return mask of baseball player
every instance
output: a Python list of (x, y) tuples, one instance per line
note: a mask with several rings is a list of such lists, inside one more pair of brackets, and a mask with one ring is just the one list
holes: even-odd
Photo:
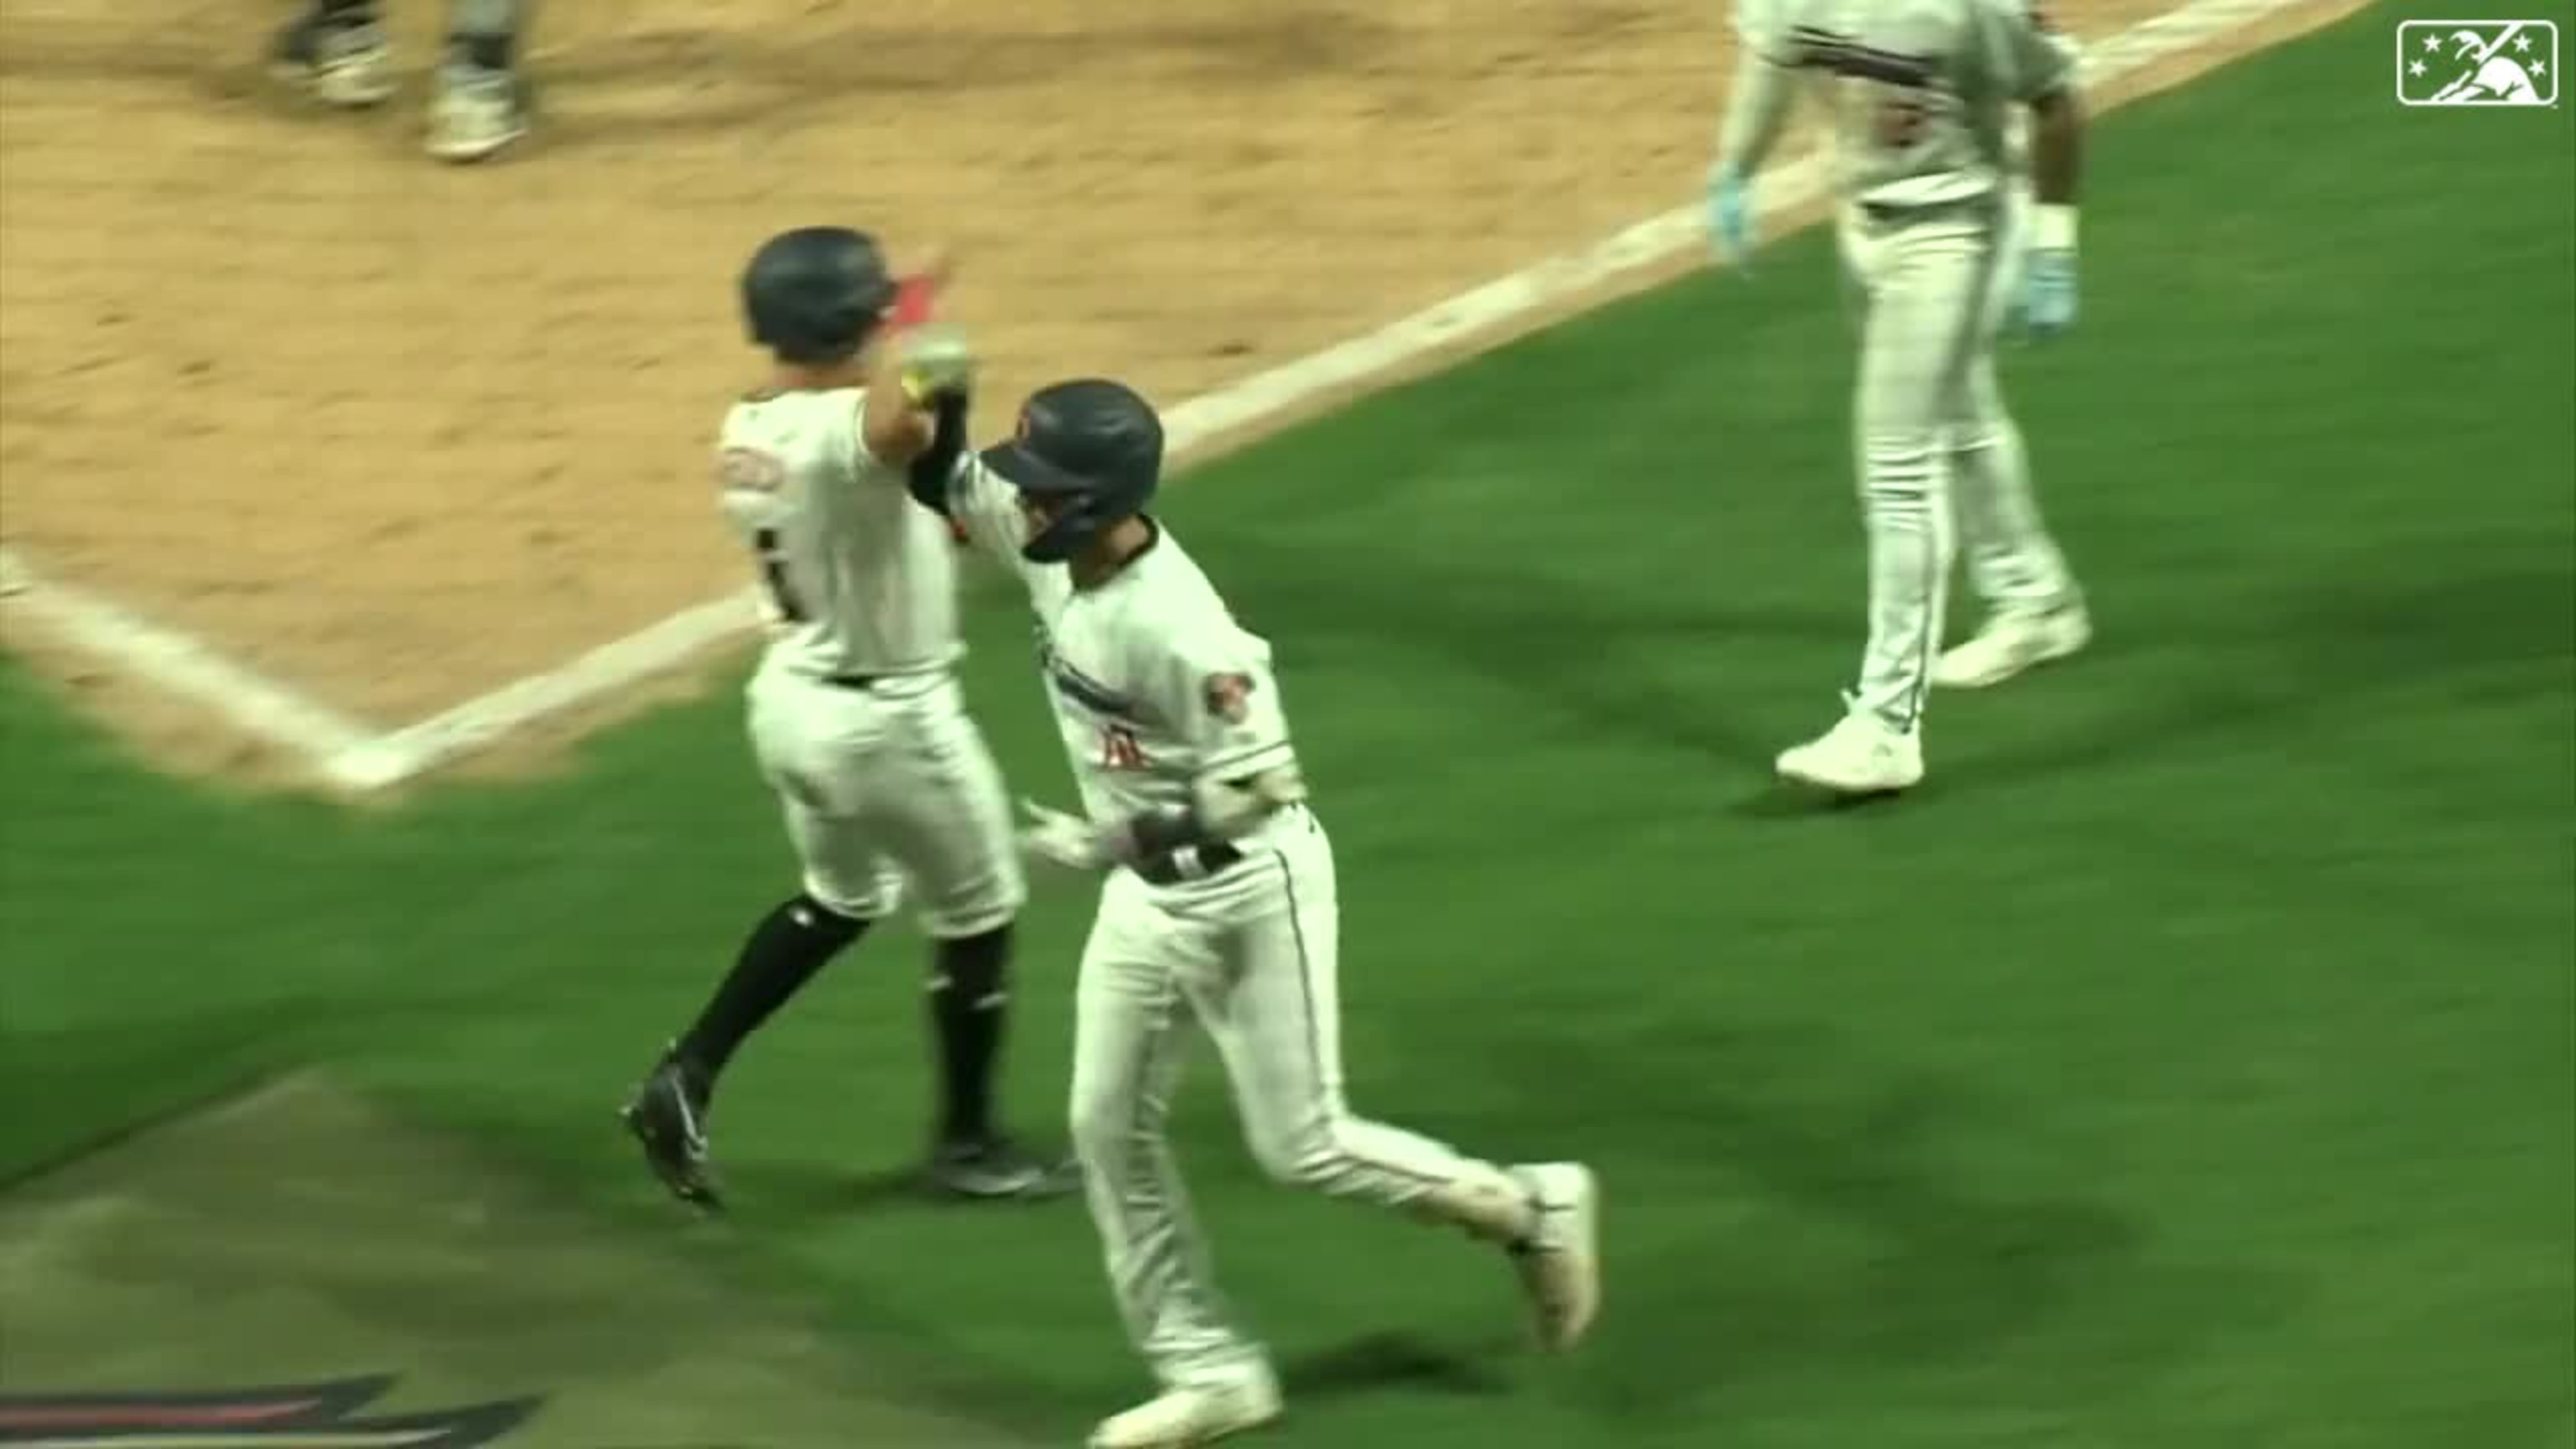
[(740, 283), (750, 336), (776, 360), (771, 382), (734, 403), (722, 424), (716, 475), (722, 509), (761, 574), (773, 635), (747, 691), (750, 741), (803, 866), (802, 889), (763, 916), (697, 1021), (664, 1053), (624, 1111), (649, 1165), (683, 1201), (720, 1205), (707, 1160), (706, 1123), (716, 1079), (745, 1038), (912, 890), (935, 948), (928, 997), (943, 1068), (944, 1110), (930, 1172), (938, 1187), (978, 1199), (1070, 1192), (1070, 1173), (1041, 1169), (996, 1130), (992, 1086), (1003, 1033), (1011, 927), (1026, 895), (1000, 775), (959, 694), (954, 543), (940, 522), (912, 504), (906, 469), (932, 440), (932, 420), (908, 390), (923, 383), (904, 349), (937, 330), (925, 327), (940, 273), (894, 283), (873, 237), (840, 227), (806, 227), (772, 236), (752, 257)]
[[(1737, 0), (1742, 53), (1709, 190), (1712, 233), (1720, 254), (1739, 261), (1752, 245), (1749, 180), (1777, 139), (1796, 83), (1811, 80), (1831, 103), (1839, 174), (1838, 238), (1861, 339), (1854, 440), (1868, 537), (1869, 639), (1844, 718), (1819, 738), (1781, 753), (1776, 766), (1783, 777), (1854, 795), (1905, 789), (1924, 775), (1921, 726), (1927, 685), (1980, 688), (2083, 648), (2091, 634), (2083, 597), (2033, 500), (2021, 436), (1999, 393), (1992, 344), (2016, 286), (2025, 325), (2038, 337), (2061, 333), (2076, 319), (2076, 201), (2082, 130), (2074, 51), (2025, 0)], [(1937, 660), (1955, 529), (1966, 536), (1973, 581), (1991, 611), (1981, 631)], [(2031, 119), (2034, 209), (2023, 194), (2006, 132), (2022, 106)]]
[(1264, 1350), (1234, 1322), (1219, 1297), (1164, 1131), (1187, 1027), (1203, 1027), (1224, 1063), (1254, 1157), (1276, 1180), (1457, 1227), (1509, 1252), (1548, 1348), (1571, 1348), (1598, 1309), (1595, 1177), (1578, 1163), (1496, 1167), (1410, 1133), (1353, 1116), (1345, 1099), (1338, 1027), (1338, 907), (1333, 854), (1300, 772), (1266, 642), (1238, 624), (1197, 564), (1148, 513), (1164, 451), (1161, 423), (1145, 399), (1115, 381), (1081, 380), (1050, 385), (1027, 400), (1013, 442), (966, 458), (964, 393), (942, 397), (936, 442), (913, 474), (915, 494), (1021, 577), (1037, 617), (1041, 667), (1085, 807), (1078, 816), (1032, 806), (1022, 845), (1035, 859), (1107, 879), (1080, 967), (1070, 1123), (1125, 1325), (1162, 1385), (1159, 1396), (1098, 1426), (1093, 1449), (1181, 1449), (1267, 1422), (1282, 1413), (1280, 1390)]
[[(2516, 36), (2523, 27), (2517, 26), (2488, 39), (2469, 29), (2456, 30), (2450, 39), (2454, 59), (2466, 67), (2460, 75), (2430, 98), (2435, 102), (2480, 103), (2512, 102), (2532, 105), (2538, 93), (2530, 72), (2516, 58), (2499, 53), (2507, 40)], [(2528, 39), (2520, 41), (2527, 48)]]
[[(434, 158), (459, 163), (481, 160), (502, 151), (527, 134), (533, 95), (518, 61), (529, 0), (448, 0), (446, 56), (436, 75), (427, 117), (425, 147)], [(306, 0), (306, 8), (278, 34), (272, 49), (273, 69), (326, 104), (347, 109), (370, 108), (390, 98), (399, 87), (378, 0)]]

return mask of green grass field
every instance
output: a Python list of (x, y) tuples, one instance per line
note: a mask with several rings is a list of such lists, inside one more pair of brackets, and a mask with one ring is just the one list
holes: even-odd
[[(2096, 138), (2081, 330), (2009, 369), (2052, 519), (2091, 591), (2102, 642), (2080, 663), (1934, 710), (1929, 785), (1890, 807), (1811, 811), (1767, 783), (1769, 753), (1827, 722), (1859, 645), (1861, 560), (1846, 458), (1847, 345), (1821, 237), (1784, 244), (1752, 279), (1712, 276), (1653, 293), (1199, 471), (1165, 515), (1279, 652), (1291, 714), (1343, 857), (1348, 1050), (1357, 1105), (1494, 1155), (1586, 1155), (1608, 1184), (1609, 1317), (1580, 1358), (1543, 1364), (1518, 1351), (1508, 1275), (1465, 1242), (1261, 1184), (1209, 1063), (1181, 1112), (1182, 1146), (1232, 1292), (1284, 1356), (1297, 1417), (1268, 1443), (1350, 1449), (1727, 1446), (1731, 1449), (2570, 1449), (2576, 1430), (2576, 166), (2567, 113), (2397, 109), (2384, 10), (2104, 119)], [(0, 674), (0, 882), (8, 1038), (0, 1168), (28, 1174), (90, 1142), (268, 1073), (317, 1065), (426, 1138), (467, 1143), (542, 1251), (507, 1259), (517, 1291), (565, 1262), (546, 1333), (504, 1356), (467, 1350), (525, 1303), (441, 1300), (417, 1330), (442, 1387), (564, 1397), (523, 1442), (583, 1449), (581, 1394), (672, 1392), (671, 1365), (747, 1363), (814, 1326), (793, 1374), (685, 1380), (741, 1386), (741, 1443), (913, 1447), (924, 1423), (853, 1401), (824, 1437), (780, 1405), (841, 1379), (1024, 1442), (1063, 1443), (1139, 1390), (1081, 1210), (939, 1211), (873, 1185), (916, 1155), (928, 1084), (912, 939), (872, 939), (749, 1048), (727, 1085), (718, 1139), (740, 1208), (728, 1225), (685, 1223), (637, 1170), (610, 1111), (792, 876), (727, 696), (600, 737), (568, 779), (443, 790), (394, 815), (186, 788), (146, 773), (15, 672)], [(406, 1224), (403, 1155), (348, 1155), (283, 1125), (215, 1161), (242, 1222), (267, 1178), (374, 1177), (303, 1220), (316, 1256), (434, 1279), (505, 1251)], [(1026, 927), (1011, 1099), (1025, 1131), (1059, 1136), (1071, 968), (1089, 901), (1046, 897)], [(0, 1295), (28, 1341), (92, 1332), (169, 1380), (198, 1365), (167, 1300), (111, 1322), (87, 1290), (0, 1246)], [(1067, 796), (1012, 602), (984, 612), (968, 685), (1016, 786)], [(409, 1321), (391, 1307), (373, 1335), (278, 1325), (222, 1354), (221, 1371), (287, 1381), (395, 1370)], [(78, 1388), (109, 1372), (63, 1337), (45, 1360)], [(1579, 381), (1592, 424), (1574, 436), (1541, 427)], [(596, 1351), (626, 1332), (662, 1335), (624, 1359)]]

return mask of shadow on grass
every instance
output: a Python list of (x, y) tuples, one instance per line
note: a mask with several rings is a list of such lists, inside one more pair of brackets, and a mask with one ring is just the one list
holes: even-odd
[(1510, 1381), (1492, 1366), (1511, 1359), (1510, 1349), (1500, 1344), (1483, 1351), (1438, 1347), (1406, 1332), (1373, 1333), (1333, 1347), (1293, 1357), (1280, 1366), (1283, 1385), (1292, 1400), (1354, 1397), (1379, 1392), (1426, 1393), (1474, 1397), (1498, 1396), (1510, 1392)]
[[(1569, 718), (1605, 735), (1715, 760), (1767, 777), (1776, 751), (1790, 740), (1748, 714), (1743, 694), (1725, 684), (1724, 665), (1742, 651), (1798, 639), (1847, 651), (1859, 645), (1852, 618), (1793, 608), (1730, 608), (1718, 600), (1681, 607), (1526, 570), (1487, 570), (1440, 558), (1373, 558), (1340, 551), (1330, 588), (1302, 586), (1303, 555), (1229, 532), (1219, 544), (1228, 563), (1243, 565), (1246, 608), (1274, 592), (1295, 615), (1299, 632), (1282, 648), (1312, 652), (1336, 634), (1416, 651), (1525, 695), (1534, 713)], [(1780, 701), (1775, 707), (1791, 710), (1814, 701)]]
[(128, 1392), (392, 1376), (431, 1401), (543, 1399), (528, 1434), (532, 1445), (918, 1443), (1009, 1449), (1027, 1442), (977, 1409), (948, 1412), (927, 1403), (892, 1358), (825, 1335), (783, 1303), (746, 1290), (722, 1251), (674, 1252), (670, 1237), (625, 1232), (446, 1134), (428, 1132), (313, 1075), (293, 1077), (76, 1161), (0, 1197), (0, 1274), (11, 1284), (11, 1384), (38, 1391), (76, 1385)]
[[(1580, 1095), (1531, 1090), (1510, 1114), (1515, 1132), (1537, 1139), (1603, 1142), (1602, 1102), (1626, 1103), (1636, 1118), (1595, 1152), (1613, 1199), (1627, 1167), (1651, 1182), (1706, 1196), (1706, 1226), (1623, 1259), (1615, 1230), (1609, 1240), (1609, 1302), (1599, 1350), (1585, 1355), (1582, 1392), (1609, 1418), (1713, 1423), (1831, 1386), (1930, 1375), (1979, 1382), (2018, 1405), (2070, 1406), (2137, 1385), (2209, 1351), (2220, 1333), (2287, 1314), (2304, 1289), (2288, 1276), (2246, 1264), (2170, 1262), (2157, 1255), (2152, 1228), (2022, 1135), (2011, 1111), (1954, 1081), (1858, 1062), (1825, 1030), (1768, 1030), (1676, 1019), (1626, 1031), (1615, 1051), (1585, 1051), (1581, 1022), (1563, 1022), (1546, 1042), (1496, 1042), (1497, 1079), (1533, 1083), (1584, 1081)], [(1702, 1325), (1686, 1342), (1641, 1342), (1623, 1335), (1626, 1322)]]

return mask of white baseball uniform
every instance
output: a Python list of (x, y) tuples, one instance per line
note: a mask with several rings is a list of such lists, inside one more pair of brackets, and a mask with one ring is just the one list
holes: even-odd
[(749, 730), (761, 771), (778, 794), (810, 896), (845, 916), (871, 920), (895, 910), (908, 882), (928, 933), (941, 940), (979, 935), (1008, 923), (1026, 899), (1001, 773), (966, 709), (952, 668), (962, 652), (957, 631), (954, 543), (939, 519), (913, 503), (904, 471), (871, 458), (860, 435), (860, 388), (759, 392), (736, 403), (723, 422), (717, 457), (722, 509), (760, 568), (772, 639), (748, 688)]
[(1956, 528), (1969, 542), (1972, 582), (1993, 606), (2037, 613), (2077, 601), (2077, 586), (2042, 523), (2031, 491), (2021, 435), (2001, 398), (1991, 352), (2025, 256), (2029, 203), (2014, 140), (2017, 107), (2072, 84), (2077, 58), (2071, 45), (2044, 23), (2028, 0), (1738, 0), (1735, 18), (1746, 53), (1727, 130), (1737, 145), (1777, 127), (1785, 73), (1812, 80), (1824, 93), (1832, 118), (1845, 289), (1861, 333), (1854, 438), (1869, 542), (1870, 623), (1855, 702), (1902, 732), (1915, 728), (1941, 633)]
[[(1345, 1099), (1338, 1024), (1338, 906), (1333, 854), (1321, 822), (1301, 803), (1285, 807), (1228, 845), (1200, 847), (1108, 877), (1080, 968), (1071, 1129), (1116, 1295), (1132, 1338), (1167, 1387), (1232, 1374), (1262, 1351), (1227, 1317), (1167, 1143), (1164, 1124), (1189, 1021), (1204, 1027), (1223, 1061), (1254, 1158), (1277, 1180), (1418, 1213), (1502, 1243), (1527, 1229), (1528, 1190), (1499, 1168), (1408, 1132), (1353, 1117)], [(1103, 823), (1189, 803), (1200, 778), (1234, 779), (1296, 764), (1268, 643), (1239, 625), (1202, 571), (1159, 525), (1153, 542), (1107, 582), (1078, 590), (1067, 568), (1022, 561), (1026, 527), (1011, 486), (968, 457), (952, 480), (951, 511), (975, 544), (1019, 571), (1037, 616), (1041, 667), (1088, 816)]]

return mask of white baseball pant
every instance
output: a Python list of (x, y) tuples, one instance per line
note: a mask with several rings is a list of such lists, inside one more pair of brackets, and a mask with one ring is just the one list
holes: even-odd
[(891, 914), (911, 891), (927, 933), (937, 940), (977, 936), (1011, 922), (1027, 892), (1001, 775), (950, 674), (893, 675), (865, 687), (817, 679), (776, 663), (765, 663), (748, 686), (748, 719), (756, 760), (781, 802), (788, 835), (803, 865), (805, 889), (815, 900), (847, 917), (872, 920)]
[(1339, 1039), (1338, 908), (1332, 852), (1320, 823), (1302, 807), (1285, 812), (1241, 844), (1250, 858), (1205, 882), (1157, 887), (1124, 870), (1109, 876), (1080, 968), (1071, 1124), (1115, 1296), (1132, 1340), (1166, 1387), (1237, 1371), (1264, 1352), (1232, 1319), (1220, 1295), (1166, 1136), (1165, 1123), (1191, 1021), (1204, 1028), (1223, 1062), (1251, 1151), (1263, 1170), (1280, 1182), (1414, 1213), (1505, 1243), (1527, 1230), (1525, 1196), (1500, 1169), (1415, 1134), (1352, 1116), (1346, 1101)]
[(2003, 401), (1993, 362), (1993, 347), (2019, 281), (2027, 238), (2027, 204), (2018, 195), (1880, 216), (1846, 206), (1838, 225), (1846, 289), (1861, 335), (1854, 422), (1855, 455), (1868, 542), (1869, 630), (1855, 693), (1858, 704), (1901, 731), (1916, 728), (1940, 639), (1957, 532), (1966, 534), (1976, 591), (1996, 609), (2041, 611), (2074, 599), (2075, 586), (2060, 552), (2045, 530), (2032, 492), (2022, 437)]

